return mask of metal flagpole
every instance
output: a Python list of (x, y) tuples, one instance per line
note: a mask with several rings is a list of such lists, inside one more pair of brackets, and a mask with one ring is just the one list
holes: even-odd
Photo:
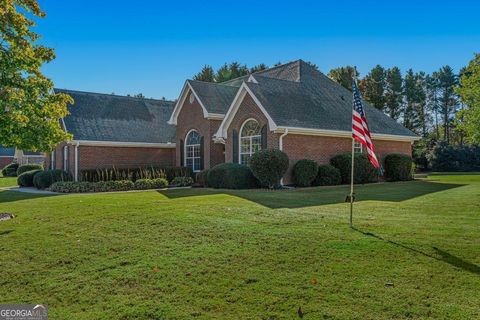
[[(351, 161), (351, 176), (350, 197), (350, 211), (349, 224), (350, 228), (353, 228), (353, 215), (354, 189), (354, 147), (355, 141), (352, 134), (352, 140)], [(353, 81), (356, 82), (356, 67), (354, 67), (353, 76)], [(353, 118), (353, 111), (354, 105), (353, 107), (354, 101), (352, 104), (352, 120)]]

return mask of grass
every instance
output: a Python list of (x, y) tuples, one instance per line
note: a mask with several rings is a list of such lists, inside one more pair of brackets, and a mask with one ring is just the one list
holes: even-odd
[(8, 187), (17, 186), (17, 177), (4, 177), (0, 175), (0, 188)]
[(16, 219), (0, 222), (0, 303), (43, 303), (48, 305), (51, 319), (212, 319), (295, 319), (300, 305), (307, 319), (480, 319), (480, 237), (480, 175), (438, 175), (423, 181), (357, 186), (358, 201), (355, 205), (354, 230), (348, 228), (348, 204), (342, 203), (349, 187), (312, 188), (289, 191), (226, 191), (206, 189), (191, 189), (110, 194), (43, 196), (0, 191), (1, 211), (15, 213)]

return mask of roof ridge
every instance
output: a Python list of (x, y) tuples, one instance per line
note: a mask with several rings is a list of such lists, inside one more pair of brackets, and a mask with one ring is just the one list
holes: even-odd
[[(187, 79), (187, 81), (191, 81), (200, 83), (207, 84), (220, 85), (222, 86), (231, 88), (233, 86), (225, 84), (225, 82), (217, 83), (218, 82), (203, 81), (191, 79)], [(237, 79), (239, 78), (234, 78)], [(231, 81), (231, 80), (227, 80), (230, 81)], [(231, 79), (233, 80), (235, 79)]]
[(149, 100), (165, 102), (170, 102), (174, 103), (176, 101), (172, 100), (162, 99), (148, 98), (144, 97), (144, 98), (130, 96), (114, 94), (102, 93), (97, 92), (85, 91), (76, 90), (68, 89), (54, 88), (54, 92), (58, 90), (59, 91), (66, 91), (84, 94), (90, 94), (106, 96), (132, 99), (133, 100)]
[[(295, 81), (283, 79), (272, 77), (270, 77), (259, 75), (256, 76), (258, 77), (269, 80), (270, 81), (280, 81), (288, 83), (293, 83), (300, 84), (300, 82), (299, 81)], [(251, 83), (253, 82), (249, 82), (247, 83)]]

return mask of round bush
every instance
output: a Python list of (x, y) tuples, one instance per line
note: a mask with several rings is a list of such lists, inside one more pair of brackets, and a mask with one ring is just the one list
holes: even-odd
[(316, 177), (318, 172), (318, 165), (315, 161), (307, 159), (304, 159), (297, 161), (293, 168), (293, 178), (296, 185), (302, 187), (306, 187), (311, 186), (312, 182)]
[(287, 170), (289, 166), (289, 160), (287, 155), (282, 151), (275, 149), (265, 149), (259, 151), (252, 155), (249, 164), (253, 174), (259, 181), (261, 185), (266, 187), (273, 188), (279, 186), (281, 179)]
[(410, 156), (402, 154), (388, 154), (385, 159), (385, 176), (388, 181), (403, 181), (412, 180), (412, 159)]
[(14, 177), (17, 175), (16, 173), (19, 166), (17, 163), (11, 163), (7, 165), (2, 169), (2, 175), (5, 177)]
[(19, 166), (16, 172), (17, 176), (20, 176), (22, 173), (33, 170), (43, 170), (43, 166), (38, 164), (25, 164)]
[(194, 181), (192, 180), (194, 179), (189, 176), (186, 176), (182, 177), (178, 176), (180, 177), (175, 177), (171, 182), (170, 184), (173, 186), (180, 187), (190, 186), (192, 185)]
[(258, 182), (252, 173), (252, 172), (248, 166), (234, 163), (223, 163), (215, 166), (208, 171), (207, 178), (207, 182), (208, 186), (213, 188), (236, 189), (247, 189), (254, 188), (258, 187)]
[(168, 186), (168, 182), (166, 179), (162, 178), (157, 178), (155, 179), (139, 179), (134, 182), (134, 188), (140, 190), (153, 189), (164, 188)]
[[(378, 181), (378, 173), (377, 171), (370, 162), (367, 156), (364, 154), (358, 153), (360, 154), (355, 154), (354, 165), (354, 184), (362, 184), (370, 182), (374, 182)], [(350, 183), (351, 177), (351, 153), (345, 153), (334, 156), (330, 161), (331, 165), (335, 167), (340, 171), (342, 182), (345, 184)]]
[(24, 172), (17, 177), (17, 184), (21, 187), (32, 187), (34, 186), (33, 182), (34, 176), (40, 172), (44, 171), (40, 169), (34, 169), (36, 170), (32, 170)]
[(202, 171), (198, 173), (197, 172), (196, 178), (196, 182), (199, 186), (206, 187), (208, 186), (207, 181), (208, 174), (209, 170), (207, 169), (206, 169)]
[(71, 181), (72, 177), (69, 173), (62, 170), (56, 169), (52, 170), (47, 170), (37, 173), (34, 177), (33, 182), (35, 187), (39, 189), (44, 189), (50, 187), (53, 183), (61, 181)]
[(322, 165), (318, 167), (318, 173), (312, 184), (315, 186), (319, 186), (338, 185), (342, 182), (340, 171), (336, 168), (331, 165)]

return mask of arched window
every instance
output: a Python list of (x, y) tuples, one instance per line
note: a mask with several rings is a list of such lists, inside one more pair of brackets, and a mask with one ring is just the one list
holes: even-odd
[(240, 131), (239, 144), (240, 151), (239, 154), (239, 163), (247, 165), (249, 160), (254, 153), (261, 149), (261, 139), (262, 141), (261, 132), (261, 128), (259, 124), (256, 120), (252, 119), (247, 119), (243, 124)]
[(201, 144), (201, 138), (199, 133), (195, 130), (191, 130), (187, 135), (185, 141), (185, 166), (190, 168), (194, 171), (200, 171), (201, 165), (201, 154), (200, 150)]

